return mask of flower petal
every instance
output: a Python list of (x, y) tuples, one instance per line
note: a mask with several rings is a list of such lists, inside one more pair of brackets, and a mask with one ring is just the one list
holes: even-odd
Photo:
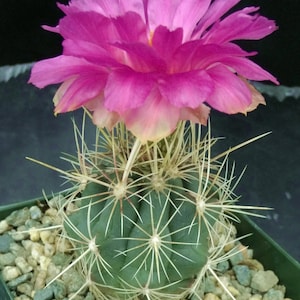
[(173, 72), (183, 72), (188, 70), (205, 69), (209, 68), (217, 63), (222, 63), (223, 60), (228, 57), (233, 57), (249, 56), (255, 54), (254, 52), (249, 53), (243, 50), (238, 46), (232, 43), (222, 44), (205, 44), (200, 40), (196, 40), (185, 43), (177, 49), (173, 57), (173, 61), (172, 65), (173, 69)]
[(112, 130), (115, 125), (120, 121), (120, 117), (117, 113), (109, 111), (104, 107), (104, 99), (103, 95), (101, 95), (91, 100), (91, 101), (85, 104), (85, 107), (89, 110), (93, 112), (93, 123), (99, 127), (102, 128), (104, 127), (108, 129), (108, 130)]
[(249, 15), (259, 9), (255, 7), (248, 7), (231, 14), (223, 20), (214, 24), (212, 28), (202, 37), (208, 42), (213, 43), (215, 42), (220, 44), (235, 40), (241, 40), (245, 39), (256, 40), (260, 39), (274, 32), (277, 28), (274, 21), (268, 19), (262, 16), (257, 15)]
[(109, 42), (113, 42), (120, 39), (118, 32), (113, 24), (112, 20), (98, 13), (92, 11), (90, 12), (80, 12), (68, 15), (60, 20), (59, 25), (60, 34), (66, 39), (86, 41), (100, 45), (104, 46)]
[(214, 23), (216, 22), (235, 5), (241, 1), (242, 0), (215, 0), (209, 7), (205, 14), (199, 21), (197, 24), (197, 26), (194, 31), (193, 36), (195, 38), (199, 38), (207, 29), (209, 27)]
[(207, 121), (209, 116), (210, 110), (210, 108), (204, 104), (201, 104), (200, 106), (194, 109), (188, 108), (183, 108), (180, 112), (180, 120), (188, 120), (194, 123), (198, 123), (203, 125), (207, 125)]
[(123, 65), (118, 60), (113, 57), (111, 52), (108, 51), (100, 46), (96, 44), (85, 41), (78, 41), (67, 39), (63, 41), (63, 54), (66, 56), (83, 57), (89, 62), (96, 65), (107, 68), (113, 68), (120, 67)]
[(191, 108), (196, 108), (208, 98), (212, 91), (214, 85), (210, 77), (205, 71), (199, 70), (182, 73), (179, 73), (166, 76), (158, 81), (160, 91), (163, 97), (167, 99), (173, 105), (180, 108), (188, 107)]
[(149, 140), (151, 141), (155, 141), (167, 136), (174, 131), (178, 122), (180, 118), (180, 109), (175, 107), (171, 105), (162, 97), (157, 89), (154, 89), (149, 97), (142, 107), (137, 108), (127, 112), (124, 117), (125, 123), (128, 129), (143, 143)]
[(123, 114), (127, 111), (142, 106), (152, 89), (154, 81), (150, 74), (146, 73), (140, 73), (132, 71), (128, 67), (127, 69), (123, 68), (125, 69), (112, 71), (108, 78), (107, 84), (104, 91), (105, 101), (105, 106), (108, 110), (118, 112), (119, 114)]
[(206, 71), (208, 72), (214, 82), (214, 90), (211, 95), (206, 102), (215, 109), (228, 114), (233, 114), (241, 112), (244, 113), (247, 109), (251, 103), (251, 93), (249, 89), (245, 83), (239, 78), (229, 70), (225, 67), (221, 65), (218, 65)]
[(265, 99), (264, 98), (262, 94), (252, 85), (245, 79), (243, 78), (241, 78), (246, 84), (248, 87), (251, 93), (251, 103), (247, 108), (244, 113), (247, 114), (247, 113), (252, 111), (256, 109), (259, 104), (266, 105)]
[[(127, 12), (127, 13), (114, 19), (112, 19), (112, 21), (117, 31), (119, 36), (119, 40), (126, 43), (127, 42), (131, 43), (134, 42), (138, 42), (147, 44), (148, 40), (147, 35), (147, 28), (145, 23), (142, 19), (141, 16), (133, 12)], [(131, 29), (134, 28), (134, 30)]]
[(147, 5), (146, 10), (148, 14), (147, 19), (149, 23), (151, 33), (154, 32), (157, 27), (161, 25), (168, 27), (172, 31), (178, 28), (183, 28), (183, 40), (185, 41), (189, 39), (196, 25), (207, 10), (210, 4), (211, 0), (183, 0), (167, 0), (163, 1), (159, 0), (154, 0), (150, 1), (146, 1)]
[(153, 35), (152, 42), (152, 46), (157, 53), (158, 53), (161, 58), (168, 62), (171, 62), (172, 57), (177, 48), (182, 44), (182, 40), (183, 34), (182, 28), (179, 28), (173, 31), (171, 31), (166, 27), (162, 26), (158, 26)]
[(103, 91), (107, 78), (107, 73), (97, 73), (91, 74), (91, 73), (86, 76), (82, 75), (74, 78), (69, 81), (65, 81), (62, 85), (58, 90), (54, 98), (55, 104), (56, 102), (55, 113), (60, 113), (65, 112), (72, 111), (81, 107), (94, 98), (103, 93)]
[(138, 72), (144, 72), (142, 73), (151, 72), (167, 72), (167, 67), (165, 61), (158, 56), (155, 52), (151, 46), (140, 43), (132, 43), (128, 44), (122, 43), (115, 43), (114, 46), (115, 47), (123, 50), (122, 56), (123, 57), (119, 56), (119, 60), (123, 62), (126, 65)]
[(241, 75), (246, 78), (252, 80), (260, 81), (269, 80), (276, 84), (280, 84), (279, 83), (275, 77), (270, 74), (270, 73), (263, 69), (255, 63), (244, 57), (238, 57), (230, 56), (232, 57), (227, 57), (222, 59), (222, 63), (232, 68), (240, 75)]
[(105, 16), (110, 17), (116, 17), (122, 15), (128, 11), (133, 11), (139, 14), (144, 18), (144, 1), (138, 0), (122, 0), (124, 1), (116, 0), (71, 0), (68, 6), (66, 5), (58, 4), (61, 10), (67, 14), (75, 13), (79, 11), (94, 11)]
[(98, 71), (103, 73), (104, 69), (88, 62), (84, 58), (73, 57), (61, 55), (57, 57), (43, 60), (38, 62), (34, 65), (32, 69), (30, 78), (28, 83), (32, 83), (38, 87), (42, 88), (50, 84), (56, 84), (68, 79), (74, 75), (83, 74), (83, 75), (89, 73), (93, 74)]

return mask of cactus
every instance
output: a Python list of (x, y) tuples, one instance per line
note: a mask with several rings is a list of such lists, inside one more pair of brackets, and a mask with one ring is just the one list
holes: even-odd
[(63, 227), (62, 236), (70, 241), (74, 247), (76, 257), (70, 267), (77, 264), (86, 279), (86, 284), (98, 299), (187, 299), (192, 296), (201, 299), (201, 284), (207, 272), (214, 272), (211, 266), (224, 259), (228, 259), (229, 253), (224, 256), (222, 249), (232, 229), (230, 219), (237, 219), (233, 213), (249, 208), (236, 205), (237, 198), (233, 191), (235, 186), (234, 167), (230, 170), (227, 159), (227, 151), (218, 157), (226, 157), (223, 161), (211, 157), (211, 150), (217, 139), (212, 138), (209, 131), (202, 137), (201, 127), (182, 122), (173, 134), (157, 142), (149, 142), (142, 144), (134, 140), (134, 136), (121, 124), (111, 132), (97, 128), (95, 150), (89, 150), (86, 144), (79, 145), (79, 137), (84, 138), (77, 128), (78, 158), (68, 158), (74, 168), (69, 173), (64, 172), (75, 185), (72, 193), (68, 194), (61, 203), (60, 213), (63, 217)]

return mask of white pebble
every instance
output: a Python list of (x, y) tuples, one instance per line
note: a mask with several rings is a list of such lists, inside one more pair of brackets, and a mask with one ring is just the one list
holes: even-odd
[(240, 292), (234, 287), (230, 285), (227, 287), (230, 293), (234, 296), (235, 296), (235, 297), (240, 295)]
[(2, 273), (2, 277), (4, 281), (9, 281), (14, 279), (21, 275), (21, 272), (19, 268), (17, 267), (11, 266), (7, 266), (3, 268)]
[(31, 251), (31, 250), (33, 243), (31, 240), (24, 240), (20, 243), (22, 243), (22, 245), (26, 250)]
[(62, 269), (62, 267), (57, 266), (51, 262), (50, 263), (47, 270), (47, 282), (51, 281), (54, 278), (59, 274), (60, 274), (60, 273)]
[(51, 260), (52, 259), (48, 257), (42, 255), (41, 257), (40, 255), (39, 263), (42, 271), (43, 270), (47, 270), (48, 268), (49, 263), (50, 265)]
[(251, 300), (261, 300), (262, 299), (262, 295), (258, 294), (256, 294), (252, 296), (248, 299)]
[(20, 295), (20, 296), (14, 298), (14, 300), (32, 300), (32, 298), (28, 296), (24, 295)]
[(45, 215), (48, 216), (55, 217), (59, 214), (58, 213), (57, 209), (53, 208), (50, 208), (46, 210)]
[(57, 251), (64, 253), (69, 252), (71, 252), (73, 248), (73, 247), (69, 241), (63, 238), (59, 237), (57, 237), (55, 242)]
[(28, 283), (22, 283), (17, 286), (17, 291), (22, 294), (27, 296), (31, 296), (32, 292), (32, 284)]
[(27, 259), (28, 264), (34, 268), (35, 269), (36, 268), (38, 264), (37, 260), (32, 257), (33, 256), (28, 256)]
[(35, 242), (39, 241), (40, 237), (40, 233), (35, 227), (31, 227), (33, 228), (30, 228), (29, 232), (30, 236), (30, 240), (34, 242)]
[(1, 222), (0, 220), (0, 234), (1, 234), (6, 231), (8, 230), (9, 226), (6, 220), (2, 220)]
[(35, 292), (37, 290), (43, 289), (45, 287), (47, 272), (45, 270), (41, 270), (37, 275), (35, 281), (34, 288)]
[(33, 206), (28, 210), (30, 211), (31, 219), (36, 220), (41, 218), (42, 217), (42, 213), (41, 209), (37, 206)]
[(33, 269), (23, 257), (17, 257), (15, 260), (16, 266), (21, 270), (23, 274), (31, 272)]
[(40, 232), (40, 237), (42, 241), (44, 244), (49, 243), (54, 243), (54, 238), (51, 232), (52, 231), (46, 230), (44, 230)]
[(43, 225), (50, 226), (53, 224), (53, 218), (49, 216), (44, 215), (41, 220), (41, 222)]
[(39, 258), (44, 254), (43, 250), (43, 246), (41, 244), (35, 243), (32, 245), (31, 252), (31, 256), (37, 261), (39, 261)]
[(52, 257), (55, 253), (55, 246), (52, 244), (46, 243), (44, 246), (44, 252), (45, 256), (50, 257)]
[(221, 299), (217, 296), (211, 293), (209, 293), (204, 296), (204, 300), (219, 300)]

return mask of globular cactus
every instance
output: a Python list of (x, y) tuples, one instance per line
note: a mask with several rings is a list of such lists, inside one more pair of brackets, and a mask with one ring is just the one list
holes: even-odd
[(79, 263), (90, 288), (99, 299), (187, 299), (192, 296), (200, 298), (199, 287), (206, 272), (210, 267), (210, 259), (215, 251), (219, 251), (222, 240), (216, 228), (221, 227), (230, 232), (228, 218), (232, 218), (231, 211), (237, 211), (236, 198), (232, 190), (234, 175), (229, 171), (227, 161), (219, 162), (211, 157), (211, 148), (216, 140), (207, 135), (203, 138), (198, 127), (183, 122), (172, 135), (157, 142), (149, 142), (142, 145), (134, 141), (134, 137), (121, 124), (115, 131), (107, 132), (99, 129), (95, 151), (90, 151), (84, 144), (78, 156), (78, 160), (72, 160), (74, 170), (69, 173), (76, 186), (75, 192), (69, 195), (64, 205), (73, 205), (73, 209), (63, 213), (63, 236), (73, 244), (77, 257), (73, 264)]

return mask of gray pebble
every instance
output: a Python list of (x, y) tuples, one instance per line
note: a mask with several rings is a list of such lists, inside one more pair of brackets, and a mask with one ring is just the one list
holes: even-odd
[[(73, 293), (77, 293), (82, 287), (85, 283), (85, 279), (83, 278), (81, 274), (74, 269), (70, 269), (62, 275), (62, 280), (64, 281), (68, 288), (68, 292), (69, 294)], [(84, 294), (86, 291), (86, 289), (83, 289), (80, 293), (80, 295)]]
[(51, 262), (57, 266), (63, 266), (67, 264), (70, 259), (70, 255), (65, 254), (60, 252), (56, 253), (51, 259)]
[(53, 298), (53, 290), (51, 286), (48, 287), (37, 291), (36, 292), (33, 299), (36, 300), (52, 300)]
[(251, 272), (248, 266), (242, 265), (236, 265), (233, 267), (234, 273), (235, 271), (236, 278), (241, 285), (245, 286), (249, 286), (251, 281)]
[(26, 282), (27, 281), (31, 280), (32, 276), (31, 272), (26, 274), (22, 275), (8, 282), (7, 285), (9, 288), (14, 289), (19, 285)]
[(25, 209), (18, 210), (11, 213), (6, 219), (7, 223), (12, 226), (17, 227), (21, 225), (24, 225), (27, 220), (30, 219), (30, 213), (28, 207), (23, 208)]
[(236, 265), (244, 261), (244, 257), (242, 252), (238, 252), (236, 253), (232, 256), (230, 257), (230, 261), (232, 265)]
[(273, 289), (271, 289), (263, 296), (263, 300), (282, 300), (284, 299), (284, 295), (282, 291)]
[(52, 286), (55, 299), (64, 299), (67, 295), (67, 289), (65, 285), (62, 281), (58, 280), (54, 281), (56, 282), (53, 282), (51, 286)]
[(42, 225), (39, 221), (30, 219), (25, 222), (25, 226), (29, 229), (34, 227), (36, 228), (40, 228)]
[(9, 252), (10, 248), (10, 243), (13, 242), (13, 238), (8, 234), (7, 233), (0, 236), (0, 252), (4, 253)]
[(215, 292), (216, 288), (216, 282), (214, 278), (215, 277), (209, 276), (207, 276), (204, 281), (204, 292), (206, 293), (210, 293)]
[(14, 254), (7, 252), (9, 253), (1, 254), (0, 255), (0, 267), (2, 268), (4, 266), (10, 266), (8, 265), (12, 266), (15, 265), (15, 261), (16, 257)]
[(227, 259), (226, 261), (224, 261), (220, 262), (217, 266), (217, 270), (222, 273), (226, 272), (229, 268), (230, 266), (229, 262), (228, 261)]
[(19, 244), (15, 242), (14, 242), (10, 244), (10, 252), (17, 256), (17, 257), (21, 256), (19, 257), (26, 257), (27, 255), (27, 253), (24, 247), (23, 247)]
[(17, 231), (14, 231), (12, 234), (12, 238), (16, 241), (20, 241), (25, 240), (29, 235), (27, 231), (26, 233), (27, 229), (25, 225), (22, 225), (17, 228)]

